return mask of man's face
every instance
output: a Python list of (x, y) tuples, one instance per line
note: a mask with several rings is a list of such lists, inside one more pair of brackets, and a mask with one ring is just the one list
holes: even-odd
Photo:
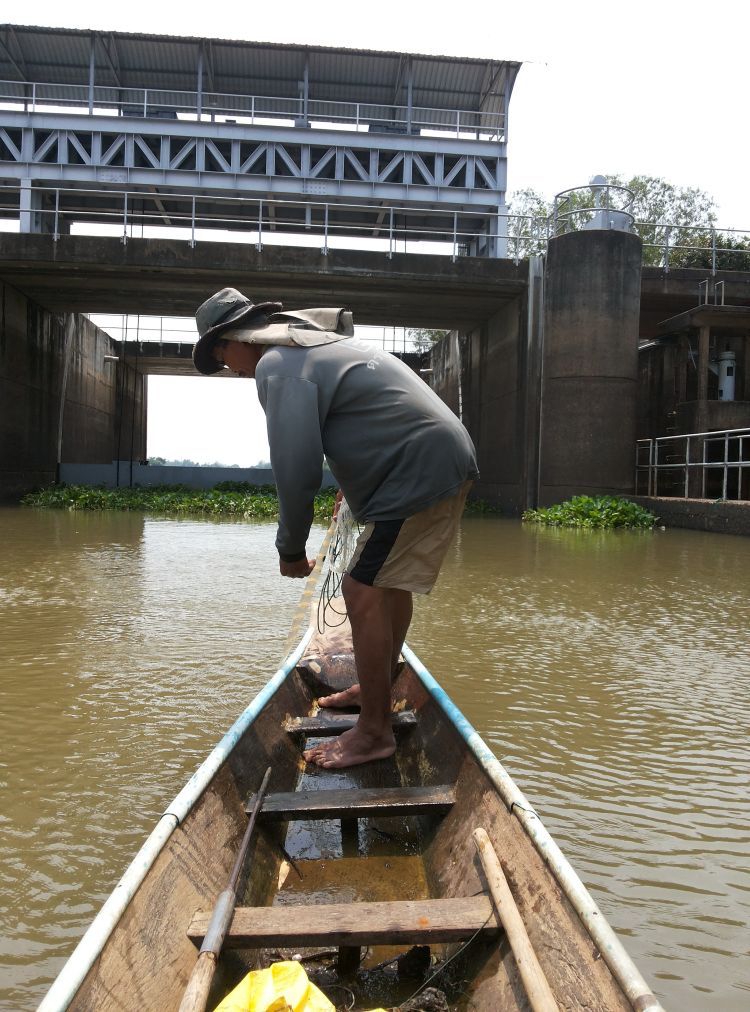
[(255, 372), (263, 351), (262, 346), (227, 340), (217, 342), (213, 350), (213, 356), (217, 362), (227, 367), (241, 377), (255, 378)]

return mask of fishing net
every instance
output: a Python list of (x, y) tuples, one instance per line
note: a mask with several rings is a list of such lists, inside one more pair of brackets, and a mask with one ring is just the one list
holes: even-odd
[(321, 633), (325, 627), (334, 627), (344, 623), (346, 616), (345, 611), (333, 601), (341, 596), (341, 585), (344, 575), (353, 555), (361, 529), (346, 500), (342, 499), (339, 505), (335, 526), (335, 530), (326, 556), (327, 570), (322, 584), (318, 607), (318, 629)]

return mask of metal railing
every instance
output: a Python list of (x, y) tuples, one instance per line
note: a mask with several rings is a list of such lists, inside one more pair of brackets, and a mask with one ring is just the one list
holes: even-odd
[[(505, 244), (507, 258), (517, 261), (546, 252), (548, 241), (566, 227), (574, 231), (573, 218), (602, 212), (602, 207), (583, 207), (548, 217), (488, 211), (456, 210), (403, 205), (388, 207), (360, 202), (333, 202), (183, 193), (164, 193), (150, 189), (100, 189), (34, 186), (28, 192), (48, 204), (25, 212), (20, 210), (21, 188), (17, 186), (0, 187), (0, 217), (16, 219), (25, 213), (40, 215), (46, 231), (59, 240), (62, 220), (74, 221), (79, 231), (85, 232), (88, 223), (115, 225), (124, 243), (136, 235), (136, 228), (156, 227), (173, 229), (172, 238), (187, 237), (191, 243), (215, 238), (215, 230), (222, 230), (222, 240), (246, 242), (248, 232), (260, 250), (270, 234), (281, 237), (307, 236), (302, 245), (318, 245), (325, 255), (342, 237), (360, 239), (362, 249), (384, 248), (390, 258), (394, 252), (425, 252), (425, 243), (434, 245), (429, 251), (449, 255), (498, 256), (499, 243)], [(666, 271), (677, 257), (678, 265), (703, 268), (712, 276), (720, 270), (750, 270), (750, 230), (712, 228), (636, 221), (631, 228), (642, 237), (644, 249), (659, 250), (659, 265)], [(226, 214), (207, 213), (200, 208), (208, 204), (226, 209)], [(107, 207), (87, 208), (83, 201), (99, 198)], [(296, 209), (299, 220), (283, 220), (284, 212)], [(156, 208), (159, 203), (169, 203), (169, 214)], [(154, 204), (154, 211), (143, 210), (143, 203)], [(421, 243), (419, 250), (409, 249), (408, 243)], [(613, 207), (604, 213), (627, 213)]]
[(335, 101), (260, 95), (243, 95), (214, 92), (183, 91), (161, 88), (127, 88), (10, 81), (0, 81), (0, 107), (8, 111), (36, 112), (217, 122), (228, 121), (250, 125), (272, 121), (282, 125), (421, 135), (422, 131), (490, 141), (503, 140), (505, 131), (505, 114), (415, 106)]
[(684, 434), (637, 440), (636, 448), (636, 494), (688, 498), (750, 500), (750, 428), (734, 429)]
[(720, 270), (750, 270), (750, 230), (742, 229), (708, 227), (704, 225), (693, 226), (659, 222), (636, 222), (635, 231), (642, 238), (644, 249), (658, 250), (658, 265), (666, 272), (675, 267), (691, 267), (705, 269), (713, 275)]
[(631, 210), (635, 196), (629, 188), (604, 182), (593, 182), (584, 186), (576, 187), (558, 193), (554, 198), (549, 230), (550, 237), (585, 228), (599, 227), (607, 229), (614, 228), (630, 231), (636, 222)]
[[(143, 314), (116, 314), (90, 313), (85, 315), (100, 329), (110, 335), (113, 339), (131, 347), (137, 344), (141, 353), (149, 353), (157, 349), (161, 356), (175, 353), (181, 356), (183, 347), (191, 348), (199, 338), (194, 318), (168, 317)], [(406, 327), (359, 325), (355, 329), (357, 338), (383, 350), (399, 354), (422, 353), (432, 345), (429, 337), (425, 337), (425, 332)]]
[(601, 177), (588, 184), (563, 191), (555, 196), (548, 226), (549, 237), (589, 228), (617, 229), (634, 232), (642, 239), (645, 261), (648, 265), (660, 267), (666, 272), (675, 267), (691, 267), (708, 270), (714, 276), (718, 270), (750, 270), (750, 230), (717, 227), (709, 225), (693, 225), (670, 222), (638, 221), (633, 212), (634, 194), (628, 187), (611, 184)]
[[(75, 223), (77, 234), (86, 234), (95, 225), (94, 234), (101, 234), (101, 227), (110, 227), (125, 245), (130, 239), (153, 236), (153, 230), (167, 231), (170, 238), (187, 240), (192, 247), (199, 241), (231, 241), (253, 243), (260, 252), (265, 243), (274, 244), (317, 246), (324, 256), (333, 248), (381, 249), (391, 259), (396, 252), (425, 252), (452, 256), (453, 260), (465, 255), (498, 256), (498, 244), (505, 241), (509, 226), (514, 234), (511, 244), (521, 241), (542, 251), (546, 244), (546, 220), (491, 211), (462, 211), (403, 205), (387, 207), (361, 202), (328, 202), (194, 194), (165, 193), (143, 190), (29, 187), (32, 209), (15, 213), (39, 217), (40, 228), (24, 229), (49, 233), (55, 242), (64, 237), (63, 228)], [(109, 206), (91, 207), (96, 198), (103, 198)], [(0, 191), (7, 198), (10, 188)]]

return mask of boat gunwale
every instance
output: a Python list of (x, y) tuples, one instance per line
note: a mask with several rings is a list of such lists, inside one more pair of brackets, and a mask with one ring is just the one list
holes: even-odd
[(231, 754), (244, 734), (296, 667), (314, 632), (314, 627), (310, 625), (295, 648), (288, 654), (278, 669), (231, 726), (168, 806), (65, 963), (38, 1007), (37, 1012), (66, 1012), (88, 974), (101, 954), (112, 933), (174, 831), (185, 819)]
[(402, 655), (428, 692), (460, 735), (468, 749), (502, 798), (511, 814), (516, 816), (528, 837), (566, 896), (617, 982), (636, 1012), (665, 1012), (592, 896), (551, 836), (533, 807), (477, 731), (411, 649), (404, 643)]
[[(120, 919), (174, 831), (186, 818), (248, 729), (298, 664), (315, 631), (311, 623), (295, 648), (224, 735), (169, 805), (58, 974), (36, 1012), (65, 1012), (100, 955)], [(522, 792), (479, 734), (411, 649), (404, 643), (402, 654), (427, 691), (457, 731), (478, 764), (501, 796), (511, 814), (515, 814), (523, 829), (571, 904), (633, 1008), (641, 1012), (665, 1012), (583, 883), (563, 854)]]

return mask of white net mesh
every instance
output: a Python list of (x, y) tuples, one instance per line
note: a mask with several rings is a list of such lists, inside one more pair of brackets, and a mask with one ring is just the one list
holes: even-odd
[(331, 570), (340, 576), (344, 574), (353, 554), (359, 533), (359, 526), (351, 511), (346, 500), (342, 499), (338, 511), (336, 525), (336, 532), (329, 549), (328, 556)]

